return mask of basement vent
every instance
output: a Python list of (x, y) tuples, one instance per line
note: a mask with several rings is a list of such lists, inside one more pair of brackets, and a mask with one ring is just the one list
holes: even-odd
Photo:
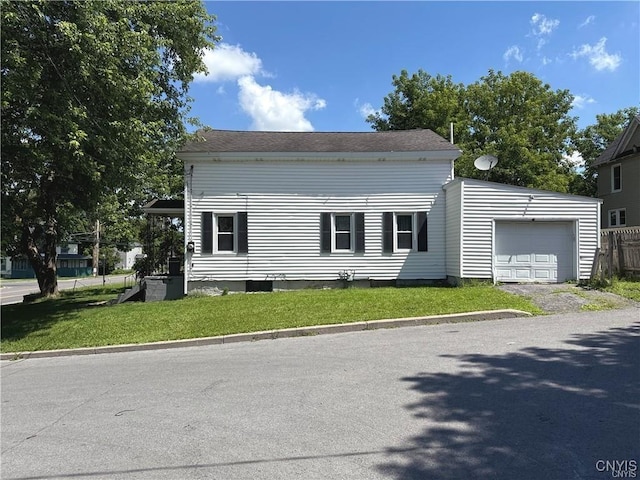
[(247, 292), (273, 292), (273, 281), (259, 281), (247, 280), (245, 290)]

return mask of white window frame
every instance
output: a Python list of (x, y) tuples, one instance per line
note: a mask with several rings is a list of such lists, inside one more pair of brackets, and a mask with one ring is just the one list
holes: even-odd
[[(351, 253), (355, 252), (355, 215), (352, 213), (331, 213), (331, 251), (338, 253)], [(346, 231), (338, 231), (336, 227), (336, 217), (349, 217), (350, 222), (350, 226), (349, 233), (350, 244), (348, 249), (339, 249), (337, 246), (337, 233), (346, 233)]]
[[(227, 254), (233, 254), (237, 253), (238, 231), (238, 223), (237, 214), (233, 213), (215, 213), (214, 216), (214, 233), (214, 250), (213, 248), (214, 253)], [(219, 235), (233, 235), (233, 245), (232, 250), (221, 250), (219, 247)], [(225, 217), (223, 218), (230, 217), (233, 219), (233, 232), (219, 232), (219, 219)]]
[[(613, 209), (608, 211), (609, 226), (610, 228), (625, 227), (626, 225), (626, 208), (621, 208), (617, 209)], [(624, 212), (625, 221), (622, 223), (620, 220), (620, 212)], [(616, 221), (612, 222), (612, 216), (615, 216), (615, 220)]]
[[(622, 173), (621, 164), (617, 163), (619, 164), (612, 165), (611, 168), (611, 192), (614, 193), (621, 192), (622, 190)], [(619, 188), (616, 189), (615, 182), (615, 173), (616, 169), (618, 169), (619, 175)]]
[[(417, 243), (418, 239), (417, 224), (417, 217), (416, 212), (394, 212), (393, 221), (393, 252), (416, 252), (418, 249)], [(412, 236), (412, 242), (411, 248), (400, 248), (398, 240), (398, 234), (403, 233), (409, 233), (406, 231), (398, 231), (398, 216), (411, 216), (411, 222), (412, 228), (411, 232)]]

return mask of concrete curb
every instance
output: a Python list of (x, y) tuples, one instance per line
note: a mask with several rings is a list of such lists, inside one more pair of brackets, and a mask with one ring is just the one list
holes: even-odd
[(212, 337), (148, 343), (119, 345), (58, 350), (46, 350), (29, 352), (0, 353), (0, 360), (13, 360), (35, 358), (56, 357), (153, 350), (246, 342), (327, 334), (353, 332), (359, 331), (450, 323), (468, 322), (532, 316), (527, 312), (510, 309), (495, 310), (433, 316), (390, 319), (339, 324), (313, 326), (267, 331), (234, 334)]

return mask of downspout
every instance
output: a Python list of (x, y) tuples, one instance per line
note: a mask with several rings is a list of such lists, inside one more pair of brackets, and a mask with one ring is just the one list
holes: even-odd
[(192, 232), (192, 222), (193, 224), (192, 212), (193, 176), (194, 167), (192, 164), (189, 168), (189, 172), (185, 188), (185, 197), (187, 201), (187, 213), (188, 211), (187, 232), (184, 248), (185, 248), (184, 283), (184, 294), (188, 294), (188, 282), (191, 277), (192, 258), (193, 252), (189, 250), (188, 245), (193, 243)]

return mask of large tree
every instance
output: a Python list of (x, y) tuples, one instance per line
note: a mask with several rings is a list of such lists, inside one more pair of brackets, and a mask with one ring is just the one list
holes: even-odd
[(464, 90), (464, 86), (453, 82), (450, 76), (445, 77), (440, 75), (433, 76), (422, 70), (409, 76), (407, 70), (402, 70), (399, 76), (393, 75), (392, 82), (395, 90), (386, 96), (380, 111), (369, 116), (367, 120), (376, 131), (397, 130), (404, 130), (420, 128), (428, 128), (442, 136), (449, 138), (450, 123), (459, 120)]
[(217, 42), (213, 19), (198, 1), (161, 1), (87, 0), (83, 1), (4, 1), (2, 8), (1, 52), (2, 56), (2, 228), (3, 244), (28, 257), (35, 271), (42, 295), (57, 294), (56, 264), (56, 243), (78, 227), (78, 218), (96, 216), (101, 204), (117, 201), (119, 205), (130, 205), (146, 195), (167, 193), (171, 180), (180, 169), (173, 154), (186, 133), (184, 124), (189, 107), (188, 88), (195, 73), (206, 71), (202, 58), (205, 49)]
[(574, 145), (584, 161), (584, 169), (573, 181), (571, 187), (571, 193), (588, 196), (597, 196), (597, 168), (593, 168), (593, 163), (608, 146), (612, 142), (619, 136), (633, 118), (640, 113), (640, 109), (636, 107), (629, 107), (610, 114), (600, 114), (596, 116), (596, 123), (588, 126), (577, 133)]
[(386, 97), (381, 112), (366, 119), (377, 130), (417, 128), (428, 128), (448, 138), (449, 122), (455, 123), (455, 142), (464, 152), (456, 162), (456, 175), (474, 178), (485, 178), (487, 173), (476, 169), (473, 163), (476, 158), (487, 153), (499, 158), (499, 163), (490, 173), (491, 180), (508, 184), (566, 192), (574, 173), (571, 165), (566, 159), (570, 152), (570, 142), (575, 132), (575, 119), (569, 115), (573, 98), (567, 90), (553, 90), (530, 73), (520, 71), (507, 75), (490, 70), (487, 75), (466, 87), (455, 84), (450, 77), (432, 77), (421, 71), (410, 77), (405, 71), (392, 79), (396, 90)]

